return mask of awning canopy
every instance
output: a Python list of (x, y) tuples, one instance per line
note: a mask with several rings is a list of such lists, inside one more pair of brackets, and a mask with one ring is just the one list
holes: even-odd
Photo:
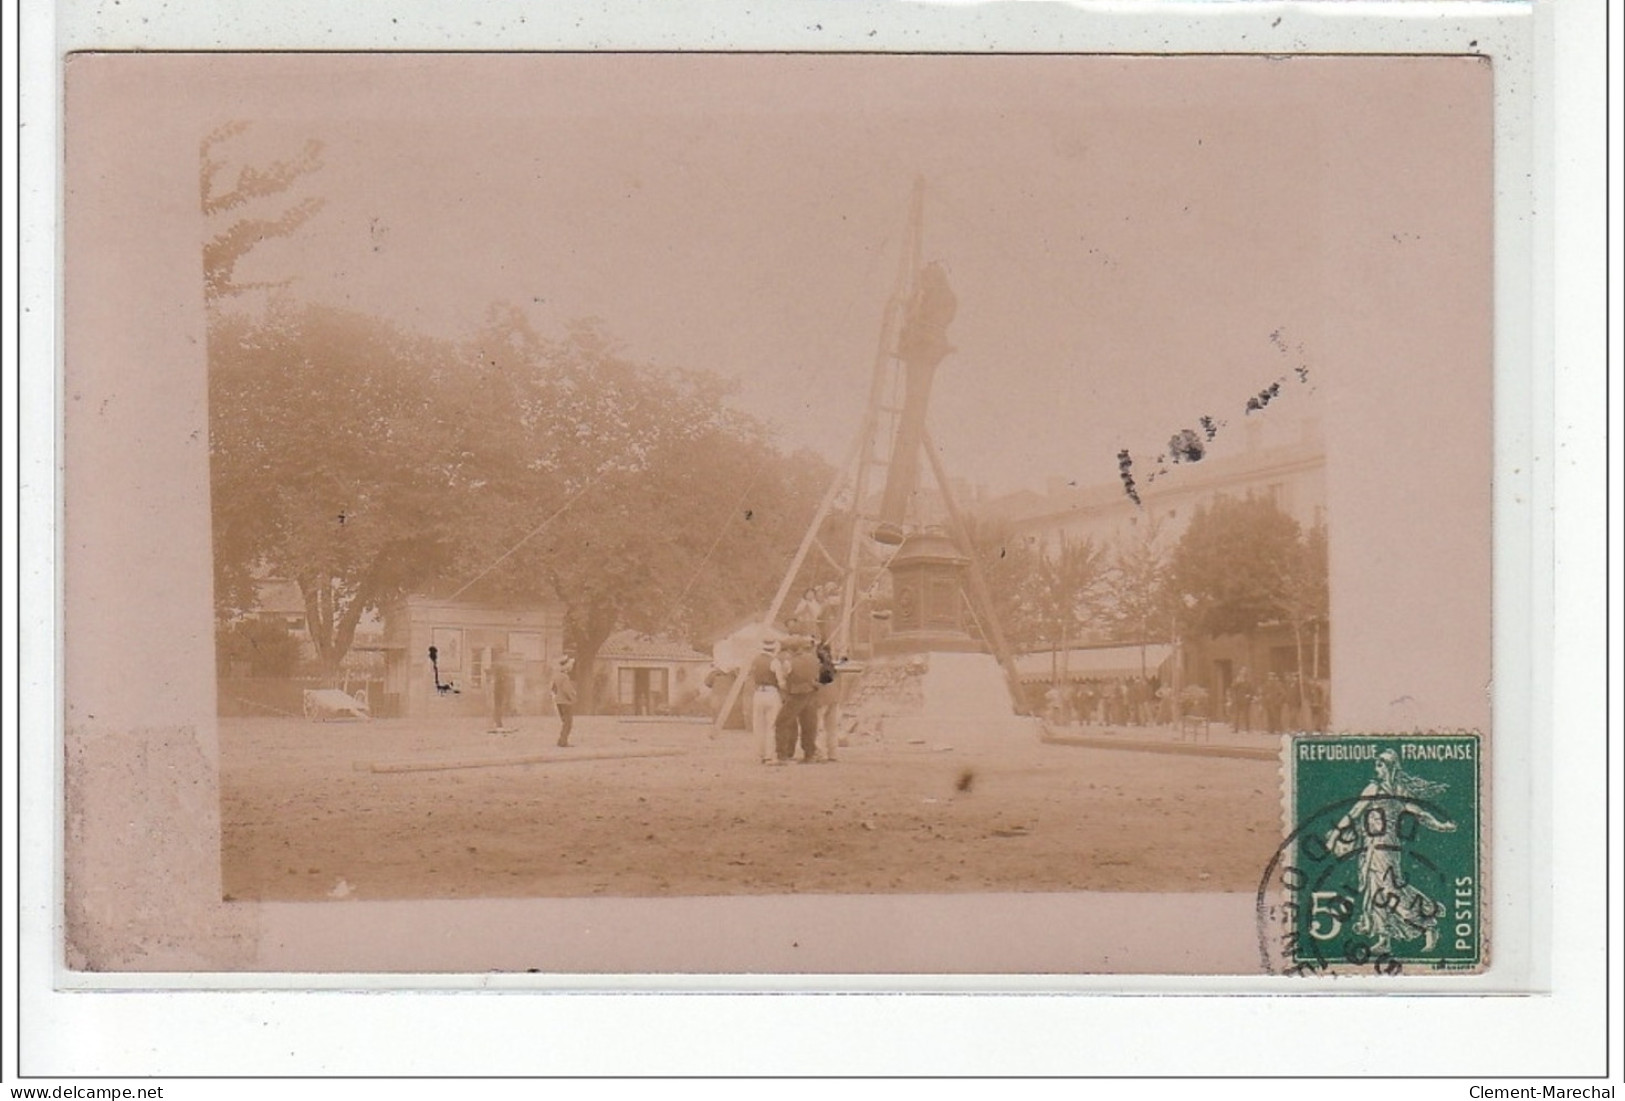
[(1159, 668), (1172, 656), (1173, 648), (1165, 643), (1127, 646), (1075, 648), (1057, 652), (1041, 651), (1017, 655), (1014, 659), (1021, 680), (1025, 682), (1047, 682), (1056, 676), (1071, 681), (1133, 677), (1157, 674)]

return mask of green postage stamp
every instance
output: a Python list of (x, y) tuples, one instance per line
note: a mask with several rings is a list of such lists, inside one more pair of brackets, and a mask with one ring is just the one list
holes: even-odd
[(1389, 974), (1481, 970), (1486, 961), (1484, 911), (1485, 887), (1481, 857), (1481, 740), (1476, 733), (1426, 734), (1368, 736), (1293, 736), (1284, 745), (1283, 777), (1286, 839), (1265, 871), (1257, 899), (1260, 949), (1266, 971), (1297, 975), (1336, 973)]

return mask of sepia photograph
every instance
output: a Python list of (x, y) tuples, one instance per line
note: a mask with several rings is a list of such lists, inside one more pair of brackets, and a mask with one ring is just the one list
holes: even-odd
[[(65, 64), (65, 678), (63, 950), (68, 971), (659, 972), (1269, 975), (1479, 974), (1491, 963), (1491, 555), (1494, 197), (1491, 65), (1480, 56), (1191, 56), (717, 53), (397, 54), (73, 53)], [(128, 859), (132, 827), (153, 855)]]

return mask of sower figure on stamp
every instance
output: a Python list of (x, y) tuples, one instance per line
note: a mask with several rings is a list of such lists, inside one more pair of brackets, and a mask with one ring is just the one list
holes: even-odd
[(574, 659), (567, 657), (561, 657), (558, 662), (550, 684), (551, 696), (561, 721), (560, 733), (557, 743), (559, 747), (569, 747), (573, 723), (573, 710), (577, 700), (576, 687), (570, 675), (574, 665)]
[(1340, 858), (1360, 846), (1358, 865), (1360, 901), (1354, 932), (1371, 937), (1373, 953), (1391, 954), (1393, 942), (1424, 938), (1423, 952), (1431, 952), (1438, 942), (1438, 918), (1446, 910), (1442, 903), (1429, 897), (1411, 882), (1405, 869), (1405, 854), (1415, 830), (1406, 828), (1407, 820), (1437, 832), (1455, 832), (1456, 824), (1439, 818), (1417, 802), (1443, 793), (1449, 785), (1405, 773), (1394, 750), (1383, 750), (1375, 760), (1375, 779), (1364, 787), (1358, 799), (1325, 838), (1327, 849)]

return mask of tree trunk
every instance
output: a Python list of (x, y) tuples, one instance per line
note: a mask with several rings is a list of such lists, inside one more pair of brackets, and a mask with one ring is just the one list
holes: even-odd
[(1297, 705), (1300, 717), (1304, 715), (1306, 708), (1306, 698), (1303, 655), (1303, 633), (1301, 620), (1294, 618), (1293, 624), (1297, 678)]
[(345, 604), (331, 580), (319, 581), (307, 576), (298, 580), (306, 611), (307, 632), (314, 646), (321, 676), (335, 677), (344, 658), (352, 646), (359, 621), (370, 599), (371, 586), (367, 583)]
[(327, 670), (329, 675), (336, 675), (339, 667), (352, 645), (361, 617), (370, 601), (368, 593), (364, 591), (356, 594), (340, 616), (334, 630), (331, 667)]
[(616, 617), (613, 608), (595, 607), (588, 610), (583, 627), (574, 632), (575, 677), (578, 691), (578, 714), (596, 714), (598, 710), (596, 664), (598, 652), (616, 627)]
[(306, 575), (296, 579), (304, 601), (306, 617), (306, 632), (313, 646), (318, 665), (325, 670), (332, 644), (330, 601), (327, 589), (330, 582)]

